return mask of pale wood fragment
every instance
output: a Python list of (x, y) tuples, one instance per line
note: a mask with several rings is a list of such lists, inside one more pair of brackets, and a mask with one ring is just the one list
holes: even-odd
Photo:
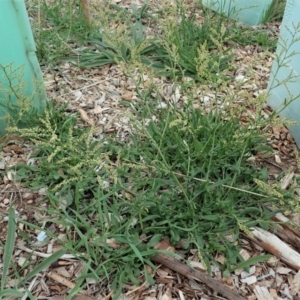
[(254, 292), (258, 300), (274, 300), (274, 299), (266, 287), (256, 286), (255, 285)]
[(291, 267), (297, 270), (300, 270), (300, 254), (294, 250), (276, 236), (273, 234), (269, 232), (257, 227), (254, 227), (250, 229), (252, 233), (256, 239), (255, 242), (256, 242), (266, 250), (282, 260), (284, 262)]

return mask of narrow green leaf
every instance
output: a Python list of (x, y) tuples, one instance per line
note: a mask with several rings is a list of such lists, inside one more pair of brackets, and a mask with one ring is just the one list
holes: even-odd
[(220, 180), (218, 181), (213, 184), (212, 184), (208, 186), (207, 185), (207, 189), (208, 191), (215, 188), (223, 185), (224, 184), (228, 183), (230, 180), (230, 178), (226, 178), (222, 180)]
[(155, 235), (151, 238), (147, 244), (148, 247), (151, 248), (157, 244), (161, 239), (162, 238), (162, 234), (157, 234)]
[(85, 280), (88, 276), (88, 271), (90, 267), (90, 262), (87, 262), (85, 265), (80, 277), (76, 279), (76, 284), (69, 293), (66, 299), (67, 300), (72, 299), (73, 296), (79, 293), (83, 286)]
[(129, 242), (130, 247), (131, 247), (135, 254), (139, 259), (143, 264), (144, 262), (143, 258), (140, 252), (135, 245), (134, 245), (130, 243)]
[(132, 268), (128, 270), (127, 269), (127, 273), (129, 278), (134, 285), (138, 286), (140, 284), (139, 280), (135, 277), (133, 273)]
[(216, 221), (220, 219), (220, 216), (218, 215), (204, 215), (200, 217), (202, 218), (200, 219), (211, 221)]
[(21, 292), (17, 290), (13, 289), (5, 289), (0, 292), (0, 300), (3, 297), (11, 297), (20, 298), (24, 296), (24, 293)]
[(2, 278), (1, 283), (1, 290), (3, 290), (7, 280), (7, 277), (6, 277), (9, 267), (13, 255), (13, 251), (15, 243), (15, 238), (16, 234), (15, 232), (16, 228), (15, 217), (15, 210), (11, 207), (10, 206), (9, 213), (8, 226), (7, 237), (4, 249), (3, 262)]
[(258, 256), (248, 259), (248, 260), (241, 263), (237, 265), (233, 268), (232, 267), (231, 271), (234, 271), (238, 269), (244, 269), (252, 265), (254, 265), (260, 262), (265, 261), (271, 257), (273, 255), (260, 255), (262, 256)]
[(22, 282), (26, 282), (27, 281), (33, 277), (37, 275), (37, 274), (45, 269), (53, 263), (57, 261), (63, 254), (64, 256), (65, 250), (63, 249), (61, 249), (50, 256), (43, 261), (30, 272), (27, 275), (22, 281)]
[(245, 216), (243, 215), (254, 214), (257, 216), (260, 216), (261, 214), (261, 210), (255, 207), (248, 207), (241, 211), (240, 215)]
[(223, 277), (225, 278), (229, 278), (230, 276), (230, 272), (227, 270), (226, 269), (223, 273)]

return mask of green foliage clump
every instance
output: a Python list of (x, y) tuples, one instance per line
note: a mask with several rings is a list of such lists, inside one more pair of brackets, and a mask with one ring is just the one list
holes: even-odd
[(31, 164), (22, 166), (18, 171), (18, 180), (22, 180), (26, 178), (31, 174), (37, 174), (28, 183), (29, 188), (36, 190), (46, 186), (52, 194), (59, 190), (59, 195), (67, 197), (67, 201), (68, 205), (84, 197), (86, 191), (91, 190), (98, 185), (96, 177), (104, 173), (102, 160), (106, 159), (108, 154), (100, 152), (103, 145), (101, 142), (93, 141), (93, 129), (84, 131), (76, 127), (77, 118), (73, 116), (68, 116), (65, 112), (65, 106), (56, 109), (53, 103), (49, 102), (48, 107), (43, 114), (38, 116), (31, 122), (30, 126), (22, 129), (15, 127), (9, 127), (7, 132), (19, 132), (25, 139), (29, 139), (33, 143), (36, 150), (34, 157), (40, 157), (38, 164)]
[[(110, 7), (104, 7), (102, 12), (97, 11), (98, 16), (95, 23), (99, 30), (98, 38), (89, 39), (89, 45), (84, 49), (77, 50), (77, 56), (73, 58), (65, 58), (65, 60), (72, 60), (77, 63), (82, 67), (93, 67), (111, 63), (118, 63), (122, 62), (128, 65), (133, 64), (138, 66), (143, 65), (153, 68), (158, 76), (181, 77), (188, 76), (203, 82), (207, 76), (212, 77), (213, 75), (215, 81), (222, 76), (222, 71), (229, 68), (229, 63), (234, 56), (230, 53), (231, 48), (223, 49), (222, 45), (229, 39), (228, 32), (223, 26), (217, 27), (209, 26), (209, 20), (201, 25), (197, 24), (195, 16), (186, 17), (184, 7), (181, 10), (178, 24), (178, 16), (172, 15), (168, 21), (164, 22), (159, 20), (163, 19), (163, 12), (154, 18), (162, 32), (161, 36), (153, 37), (148, 37), (145, 32), (147, 32), (147, 26), (143, 24), (142, 18), (146, 16), (147, 7), (141, 7), (143, 11), (138, 13), (138, 17), (133, 18), (121, 10), (117, 13)], [(199, 74), (199, 69), (204, 70), (207, 65), (206, 71), (210, 74)], [(205, 67), (201, 66), (205, 63)]]
[[(136, 126), (130, 143), (118, 142), (114, 139), (106, 138), (100, 141), (93, 141), (92, 130), (84, 130), (76, 127), (76, 117), (67, 115), (63, 108), (58, 109), (50, 105), (43, 116), (36, 119), (36, 123), (29, 129), (11, 128), (33, 143), (36, 150), (33, 157), (35, 164), (17, 165), (17, 179), (33, 189), (48, 188), (46, 197), (52, 204), (49, 213), (57, 215), (59, 220), (50, 220), (67, 226), (68, 242), (63, 243), (70, 253), (84, 253), (82, 258), (91, 262), (92, 273), (87, 276), (98, 278), (109, 277), (114, 273), (112, 287), (116, 289), (129, 280), (138, 285), (139, 271), (147, 264), (153, 266), (150, 259), (158, 251), (152, 248), (164, 236), (169, 238), (173, 245), (183, 247), (187, 251), (192, 248), (197, 248), (199, 257), (209, 270), (212, 262), (225, 271), (243, 260), (238, 254), (237, 240), (241, 232), (251, 234), (249, 227), (257, 225), (267, 229), (272, 215), (277, 212), (270, 212), (264, 205), (266, 201), (276, 201), (273, 195), (270, 199), (259, 193), (259, 188), (253, 180), (266, 181), (267, 171), (252, 164), (247, 160), (253, 152), (265, 147), (263, 138), (246, 127), (241, 127), (238, 120), (233, 119), (225, 121), (222, 115), (217, 112), (206, 115), (189, 107), (180, 112), (171, 109), (157, 113), (157, 119), (147, 124), (134, 119)], [(223, 266), (215, 260), (215, 253), (222, 253), (227, 257)], [(146, 274), (149, 282), (153, 282), (150, 275)]]
[[(146, 269), (147, 264), (155, 268), (150, 259), (159, 251), (153, 248), (164, 237), (187, 253), (192, 249), (198, 249), (197, 255), (209, 271), (214, 263), (226, 274), (238, 267), (246, 267), (255, 261), (244, 262), (239, 254), (238, 239), (241, 233), (251, 235), (251, 227), (256, 226), (266, 229), (272, 226), (271, 217), (279, 211), (298, 208), (291, 193), (282, 193), (278, 187), (265, 184), (268, 177), (267, 170), (250, 162), (251, 158), (257, 151), (270, 150), (265, 139), (257, 130), (261, 125), (261, 116), (256, 116), (248, 126), (242, 126), (239, 118), (246, 109), (238, 102), (239, 108), (232, 103), (240, 96), (229, 90), (227, 83), (228, 75), (233, 68), (230, 64), (233, 57), (231, 52), (232, 40), (246, 44), (244, 29), (227, 28), (223, 19), (210, 19), (211, 15), (206, 15), (201, 25), (194, 14), (188, 14), (183, 5), (167, 6), (156, 12), (148, 13), (148, 6), (144, 5), (139, 9), (134, 5), (128, 10), (106, 3), (99, 9), (92, 12), (99, 17), (87, 33), (81, 23), (73, 22), (72, 5), (61, 7), (57, 3), (52, 8), (46, 4), (42, 6), (51, 25), (57, 44), (51, 42), (51, 47), (47, 48), (46, 32), (36, 29), (40, 59), (50, 62), (56, 61), (59, 57), (69, 55), (71, 42), (77, 28), (89, 41), (85, 49), (76, 49), (74, 61), (84, 67), (90, 67), (117, 62), (125, 72), (151, 70), (156, 72), (147, 73), (152, 81), (158, 75), (172, 77), (180, 85), (177, 92), (187, 99), (175, 108), (170, 104), (166, 109), (156, 106), (160, 96), (159, 87), (152, 87), (147, 91), (138, 90), (140, 101), (131, 120), (133, 134), (129, 136), (126, 143), (113, 136), (97, 140), (93, 137), (94, 129), (83, 129), (77, 126), (77, 115), (67, 113), (64, 106), (58, 109), (50, 101), (45, 112), (39, 115), (28, 113), (24, 128), (20, 128), (11, 123), (7, 130), (12, 133), (19, 133), (35, 150), (28, 164), (19, 164), (13, 167), (17, 170), (16, 179), (33, 190), (46, 189), (45, 201), (50, 202), (48, 215), (56, 217), (47, 219), (48, 224), (52, 223), (59, 224), (66, 234), (66, 239), (63, 243), (66, 252), (73, 253), (86, 262), (82, 278), (93, 278), (99, 282), (106, 277), (117, 297), (124, 283), (130, 281), (139, 286), (141, 272), (151, 285), (155, 282)], [(194, 103), (209, 92), (219, 97), (220, 91), (224, 98), (217, 99), (207, 112), (193, 108)], [(261, 108), (265, 102), (264, 96), (253, 99), (252, 95), (247, 98), (248, 104)], [(147, 21), (157, 24), (158, 34), (154, 37), (147, 36)], [(265, 43), (265, 36), (257, 34), (250, 41), (261, 44)], [(223, 265), (214, 258), (221, 252), (226, 258)], [(46, 266), (64, 252), (48, 259)], [(217, 109), (221, 102), (224, 110)], [(269, 205), (273, 205), (274, 210), (270, 212)], [(62, 13), (65, 18), (57, 18)]]

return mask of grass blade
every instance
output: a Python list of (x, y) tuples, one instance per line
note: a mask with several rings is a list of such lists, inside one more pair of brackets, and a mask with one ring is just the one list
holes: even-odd
[(43, 261), (30, 272), (23, 280), (23, 282), (25, 282), (27, 281), (38, 274), (40, 272), (47, 268), (50, 265), (58, 260), (65, 252), (65, 251), (66, 250), (62, 249), (53, 254)]
[(252, 265), (254, 265), (258, 263), (266, 260), (270, 258), (273, 255), (261, 255), (248, 259), (248, 260), (241, 263), (235, 266), (232, 270), (233, 271), (237, 270), (238, 269), (244, 269)]
[(6, 277), (9, 266), (13, 255), (13, 251), (15, 242), (15, 231), (16, 227), (15, 218), (15, 211), (11, 206), (9, 210), (8, 230), (7, 234), (7, 238), (4, 249), (3, 262), (3, 270), (1, 284), (1, 290), (3, 290), (6, 282), (7, 277)]
[(24, 293), (17, 291), (19, 290), (11, 289), (5, 289), (0, 292), (0, 299), (2, 299), (4, 297), (8, 297), (19, 298), (23, 297)]

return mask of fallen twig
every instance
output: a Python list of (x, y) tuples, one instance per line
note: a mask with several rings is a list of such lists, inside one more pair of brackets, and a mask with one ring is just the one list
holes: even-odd
[(170, 256), (162, 253), (160, 253), (152, 258), (152, 261), (156, 262), (165, 266), (177, 272), (182, 275), (186, 276), (188, 278), (196, 280), (202, 282), (211, 288), (215, 291), (231, 300), (245, 300), (245, 298), (241, 296), (236, 292), (232, 291), (222, 284), (207, 274), (193, 269), (185, 264)]

